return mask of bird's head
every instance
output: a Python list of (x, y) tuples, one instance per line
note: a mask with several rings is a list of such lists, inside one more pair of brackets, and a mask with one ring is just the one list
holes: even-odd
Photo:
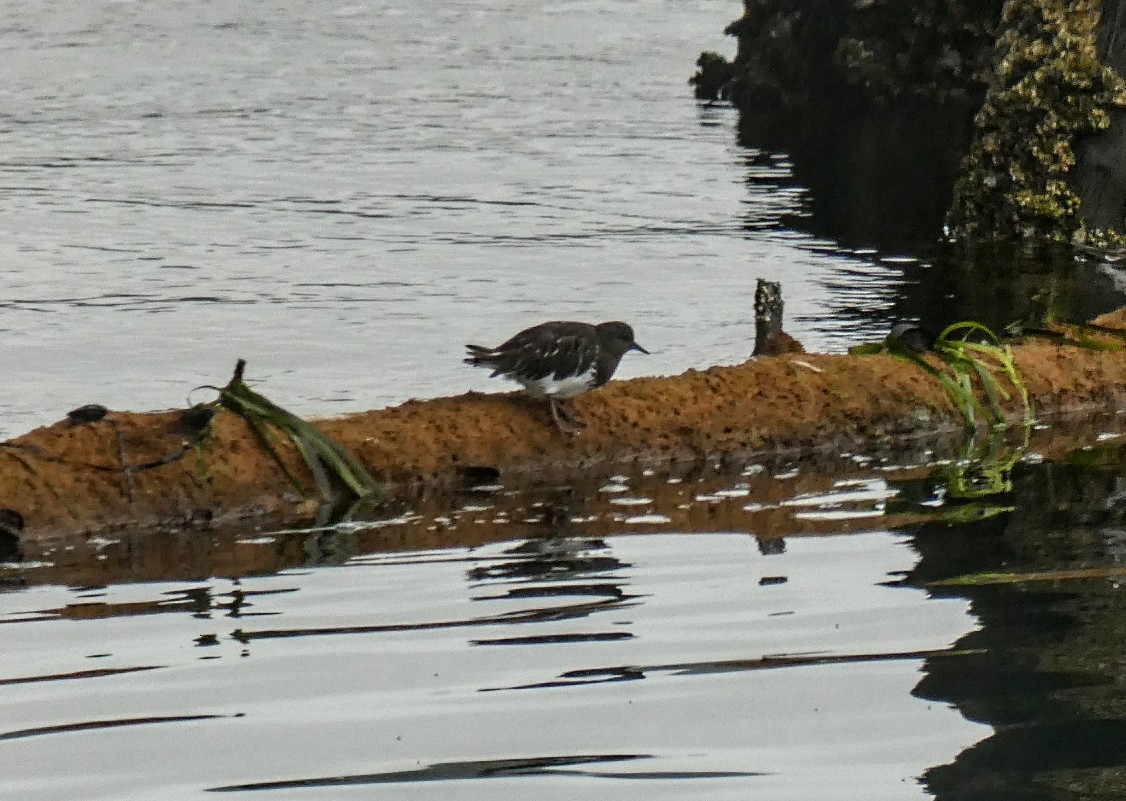
[(616, 353), (623, 354), (631, 350), (636, 350), (648, 355), (650, 351), (646, 350), (635, 341), (633, 329), (626, 323), (619, 321), (603, 322), (596, 326), (599, 332), (600, 337), (606, 345)]

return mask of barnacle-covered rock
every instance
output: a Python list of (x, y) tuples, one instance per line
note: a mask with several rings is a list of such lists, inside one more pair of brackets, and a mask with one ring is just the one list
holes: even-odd
[(1126, 81), (1099, 59), (1097, 39), (1101, 3), (1097, 0), (1011, 0), (1004, 11), (1004, 32), (997, 41), (996, 80), (975, 120), (976, 138), (964, 160), (949, 219), (951, 234), (958, 239), (1021, 239), (1036, 241), (1070, 242), (1085, 231), (1081, 199), (1068, 176), (1077, 163), (1076, 144), (1080, 137), (1108, 129), (1112, 109), (1126, 107)]

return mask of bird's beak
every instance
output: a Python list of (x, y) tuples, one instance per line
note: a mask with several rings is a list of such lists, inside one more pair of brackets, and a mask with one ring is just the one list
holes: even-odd
[(631, 346), (630, 350), (636, 350), (641, 352), (647, 355), (650, 355), (650, 352), (645, 349), (641, 346), (635, 342)]

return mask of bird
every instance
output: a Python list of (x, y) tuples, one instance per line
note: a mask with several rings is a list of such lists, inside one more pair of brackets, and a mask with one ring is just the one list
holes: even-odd
[(491, 377), (499, 376), (519, 382), (531, 397), (547, 400), (556, 426), (565, 434), (574, 434), (582, 425), (573, 411), (561, 403), (588, 390), (604, 385), (612, 377), (625, 353), (635, 350), (645, 354), (650, 353), (636, 342), (633, 329), (621, 320), (594, 324), (571, 321), (549, 321), (523, 330), (495, 348), (467, 344), (466, 364), (492, 369)]
[(900, 344), (917, 353), (925, 353), (933, 349), (936, 341), (936, 336), (930, 331), (918, 325), (901, 322), (894, 325), (887, 336), (886, 341), (893, 344)]
[(192, 438), (201, 437), (207, 430), (216, 412), (214, 408), (201, 404), (196, 404), (182, 412), (169, 427), (170, 432)]
[(108, 413), (108, 409), (103, 405), (91, 403), (81, 406), (68, 412), (67, 417), (71, 427), (84, 425), (98, 422), (104, 419)]

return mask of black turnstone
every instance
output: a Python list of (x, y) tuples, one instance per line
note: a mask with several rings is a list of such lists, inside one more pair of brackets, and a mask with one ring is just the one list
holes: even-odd
[[(590, 389), (601, 386), (609, 381), (625, 353), (631, 350), (650, 353), (635, 342), (633, 329), (625, 322), (613, 321), (592, 325), (587, 323), (566, 321), (553, 321), (540, 324), (522, 331), (495, 348), (467, 345), (468, 356), (464, 363), (492, 369), (492, 377), (501, 376), (521, 383), (530, 396), (548, 400), (556, 426), (565, 433), (573, 433), (581, 425), (572, 410), (560, 403)], [(564, 425), (561, 414), (567, 419), (570, 429)]]
[(167, 429), (172, 433), (180, 434), (189, 438), (201, 437), (207, 430), (216, 412), (215, 408), (201, 404), (196, 404), (181, 413)]
[(104, 419), (108, 413), (108, 409), (104, 406), (99, 404), (86, 404), (68, 412), (67, 417), (71, 426), (79, 426), (98, 422)]
[(933, 349), (937, 337), (930, 331), (916, 324), (900, 322), (893, 326), (886, 339), (890, 343), (900, 344), (917, 353), (925, 353)]

